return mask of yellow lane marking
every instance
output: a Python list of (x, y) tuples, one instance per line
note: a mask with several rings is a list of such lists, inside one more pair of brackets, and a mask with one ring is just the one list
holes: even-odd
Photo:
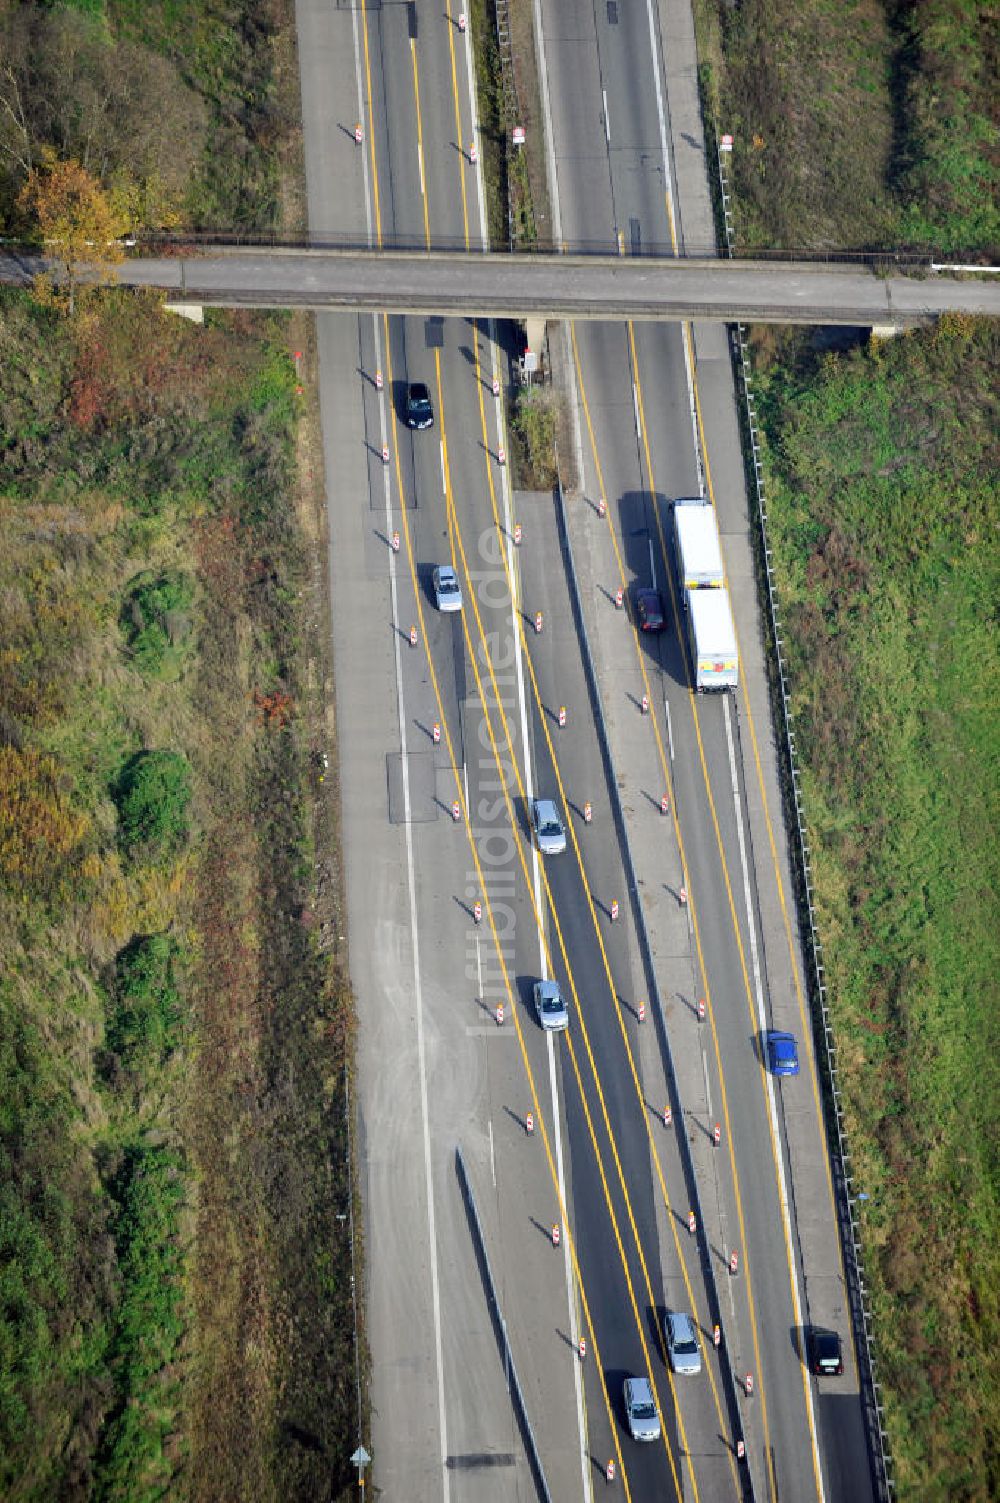
[[(624, 1044), (641, 1117), (646, 1129), (649, 1147), (663, 1198), (681, 1272), (692, 1311), (697, 1311), (697, 1304), (670, 1199), (665, 1183), (664, 1174), (615, 985), (573, 821), (567, 817), (567, 825), (581, 876), (594, 931), (600, 951), (614, 1011)], [(523, 617), (519, 612), (516, 620), (541, 725), (564, 806), (570, 807), (528, 644)], [(520, 596), (519, 584), (511, 575), (508, 552), (503, 546), (504, 530), (499, 516), (492, 468), (487, 457), (486, 469), (494, 520), (508, 585), (515, 602)], [(576, 1002), (579, 1008), (573, 969), (569, 961), (553, 899), (543, 864), (542, 873), (548, 905), (553, 916), (560, 949)], [(481, 419), (485, 450), (488, 456), (489, 438), (484, 406), (482, 373), (477, 339), (475, 348)], [(725, 1430), (726, 1422), (711, 1365), (706, 1364), (719, 1424)], [(600, 1092), (597, 1069), (585, 1030), (585, 1039), (592, 1069)], [(735, 1464), (730, 1454), (730, 1465), (734, 1487), (738, 1487)], [(526, 802), (526, 792), (519, 780), (519, 794)], [(614, 1141), (608, 1124), (608, 1130), (614, 1152)]]
[[(756, 1027), (752, 990), (727, 862), (707, 767), (696, 694), (691, 681), (687, 657), (684, 653), (683, 658), (701, 771), (722, 872), (732, 928), (738, 951), (751, 1029)], [(639, 372), (634, 323), (628, 323), (629, 346), (642, 436), (643, 451), (651, 496), (657, 495)], [(653, 510), (675, 626), (680, 641), (682, 636), (682, 622), (659, 508), (654, 501)], [(791, 1298), (797, 1328), (801, 1328), (802, 1318), (790, 1232), (790, 1209), (781, 1215), (781, 1222)], [(818, 1496), (822, 1497), (823, 1490), (819, 1467), (818, 1442), (806, 1363), (801, 1360), (800, 1371), (811, 1437), (814, 1478)], [(766, 1112), (776, 1185), (781, 1203), (780, 1149), (770, 1109)], [(776, 1496), (777, 1488), (765, 1404), (762, 1395), (762, 1415), (772, 1488)], [(697, 411), (700, 406), (694, 374), (693, 351), (689, 344), (690, 367)], [(684, 324), (683, 337), (690, 342), (690, 325)], [(744, 1262), (750, 1263), (744, 1234)], [(766, 1083), (761, 1077), (761, 1089), (767, 1101)], [(755, 1329), (755, 1358), (760, 1368)], [(752, 1295), (747, 1289), (753, 1313)]]
[[(523, 845), (517, 838), (517, 824), (502, 760), (498, 749), (488, 705), (476, 660), (476, 652), (464, 609), (462, 615), (463, 630), (496, 767), (539, 935), (550, 970), (554, 970), (551, 953), (545, 933), (543, 915), (536, 906)], [(649, 1301), (656, 1305), (603, 1094), (594, 1063), (573, 974), (560, 933), (560, 947), (565, 961), (587, 1051), (592, 1068), (605, 1126), (615, 1163), (631, 1229), (643, 1270)], [(616, 1216), (610, 1199), (601, 1152), (597, 1142), (571, 1042), (568, 1040), (596, 1161), (604, 1188), (607, 1208), (612, 1225), (632, 1308), (650, 1379), (654, 1381), (648, 1347)], [(450, 537), (457, 546), (482, 646), (486, 646), (486, 638), (457, 518), (447, 456), (447, 440), (443, 439), (447, 516)], [(488, 650), (484, 655), (520, 794), (524, 799), (524, 786)], [(667, 1428), (664, 1424), (662, 1434), (676, 1488), (680, 1489)], [(436, 350), (439, 407), (444, 428), (444, 403), (440, 369), (440, 352)], [(557, 930), (558, 920), (543, 866), (541, 873)], [(683, 1446), (687, 1449), (682, 1418), (678, 1412)]]
[[(808, 1018), (785, 895), (775, 837), (766, 792), (753, 714), (748, 696), (744, 690), (743, 699), (750, 733), (755, 765), (773, 865), (775, 881), (782, 913), (791, 970), (798, 1002), (799, 1017), (805, 1045), (812, 1050), (812, 1029)], [(709, 498), (715, 505), (715, 497), (692, 352), (691, 368), (695, 399), (696, 416)], [(822, 1144), (826, 1142), (826, 1133), (818, 1087), (818, 1072), (815, 1068), (810, 1072), (812, 1093), (817, 1124)], [(831, 1214), (836, 1225), (837, 1213), (828, 1154), (824, 1151), (822, 1156)]]
[(367, 132), (369, 147), (369, 154), (373, 178), (373, 192), (376, 222), (376, 243), (381, 247), (382, 239), (379, 184), (378, 180), (377, 157), (375, 146), (373, 107), (373, 95), (367, 21), (367, 0), (362, 0), (361, 8), (367, 94), (368, 123)]
[[(561, 1194), (549, 1136), (515, 1001), (515, 995), (497, 930), (487, 883), (482, 869), (455, 749), (432, 656), (426, 649), (425, 658), (455, 784), (455, 792), (482, 896), (483, 907), (493, 939), (525, 1072), (532, 1105), (540, 1133), (554, 1191), (597, 1366), (603, 1370), (597, 1338), (578, 1261), (566, 1204)], [(421, 638), (426, 647), (428, 639), (423, 593), (419, 584), (402, 478), (400, 456), (393, 426), (393, 451), (397, 490), (400, 500), (403, 536)], [(601, 1384), (609, 1426), (627, 1499), (631, 1496), (616, 1424), (605, 1385)], [(382, 315), (388, 381), (392, 383), (392, 360), (388, 329), (388, 315)]]
[[(681, 862), (683, 879), (689, 893), (688, 908), (707, 1006), (707, 1012), (719, 1081), (722, 1115), (743, 1253), (744, 1271), (756, 1371), (759, 1377), (759, 1389), (767, 1455), (771, 1457), (766, 1401), (766, 1390), (761, 1359), (748, 1242), (734, 1151), (734, 1133), (728, 1105), (728, 1097), (696, 906), (691, 895), (688, 863), (675, 800), (671, 798), (671, 818)], [(581, 368), (575, 328), (570, 325), (579, 390), (601, 495), (606, 491)], [(636, 658), (651, 710), (650, 719), (665, 785), (671, 782), (650, 684), (637, 638), (634, 642)], [(608, 528), (616, 560), (621, 586), (624, 590), (627, 584), (622, 557), (609, 506), (607, 514)], [(769, 1460), (769, 1472), (772, 1488), (776, 1495), (773, 1467)]]

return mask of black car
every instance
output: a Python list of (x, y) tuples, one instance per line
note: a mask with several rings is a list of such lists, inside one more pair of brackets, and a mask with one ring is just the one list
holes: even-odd
[(641, 631), (658, 632), (664, 629), (665, 621), (661, 596), (655, 589), (642, 587), (636, 590), (635, 595), (636, 615)]
[(832, 1331), (814, 1328), (810, 1331), (809, 1342), (809, 1365), (812, 1372), (819, 1376), (837, 1376), (843, 1373), (843, 1360), (840, 1336)]
[(434, 426), (434, 415), (428, 387), (423, 383), (418, 382), (408, 385), (407, 390), (405, 422), (410, 429), (426, 429)]

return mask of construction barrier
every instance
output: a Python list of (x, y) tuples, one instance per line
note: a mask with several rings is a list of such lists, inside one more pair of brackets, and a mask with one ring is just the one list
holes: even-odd
[(592, 821), (592, 806), (590, 801), (586, 801), (584, 805), (583, 815), (585, 823), (590, 824)]
[(648, 695), (643, 694), (641, 702), (641, 713), (645, 716), (649, 710), (649, 702)]
[(412, 649), (417, 646), (417, 629), (415, 625), (411, 625), (409, 632), (409, 643)]
[(492, 379), (492, 393), (494, 397), (500, 397), (500, 380), (495, 374)]
[(736, 1457), (738, 1461), (744, 1461), (746, 1458), (746, 1452), (745, 1443), (742, 1439), (738, 1439), (736, 1443)]
[(375, 375), (375, 386), (377, 390), (382, 391), (384, 385), (382, 369), (377, 369)]
[(561, 1238), (561, 1233), (559, 1223), (553, 1223), (551, 1230), (551, 1238), (553, 1247), (557, 1248), (560, 1246)]
[(695, 1213), (692, 1209), (688, 1214), (688, 1229), (690, 1234), (694, 1235), (696, 1231), (696, 1217)]
[(534, 624), (535, 634), (541, 634), (543, 627), (543, 615), (541, 611), (535, 613)]
[(624, 602), (623, 589), (617, 588), (615, 596), (615, 607), (619, 610), (623, 608)]
[(606, 1470), (606, 1482), (610, 1484), (615, 1481), (616, 1471), (614, 1459), (609, 1459)]
[(356, 123), (354, 130), (354, 142), (359, 145), (362, 143), (363, 137), (362, 125), (360, 123)]
[(597, 508), (599, 517), (605, 518), (607, 513), (607, 505), (605, 497), (599, 498)]
[(471, 165), (475, 165), (478, 160), (478, 154), (475, 139), (469, 145), (468, 159)]
[(432, 740), (435, 745), (439, 744), (441, 739), (441, 728), (440, 723), (435, 721), (432, 728)]
[(699, 998), (697, 1005), (697, 1014), (699, 1022), (703, 1022), (705, 1020), (706, 1012), (706, 1004), (704, 998)]
[(637, 1011), (638, 1021), (641, 1023), (645, 1021), (646, 1011), (645, 1002), (640, 1000)]
[(466, 31), (467, 23), (466, 14), (463, 12), (458, 15), (458, 30), (463, 33)]
[(560, 728), (565, 728), (567, 721), (567, 714), (565, 706), (560, 706), (558, 714), (558, 723)]
[(664, 1126), (670, 1128), (672, 1121), (672, 1110), (669, 1105), (664, 1108), (663, 1115), (663, 1120)]
[(716, 1323), (713, 1327), (713, 1346), (717, 1349), (719, 1349), (721, 1342), (721, 1327)]
[(475, 901), (473, 908), (473, 914), (474, 922), (477, 926), (481, 923), (482, 917), (482, 905), (480, 901)]
[(504, 1023), (504, 1007), (502, 1003), (497, 1005), (495, 1015), (497, 1027), (502, 1027)]
[(681, 886), (678, 893), (678, 900), (681, 907), (686, 906), (688, 901), (688, 897), (685, 886)]
[(745, 1377), (744, 1384), (745, 1393), (748, 1398), (753, 1396), (754, 1382), (752, 1374), (748, 1372)]
[(738, 1254), (736, 1250), (732, 1250), (729, 1261), (729, 1270), (730, 1276), (736, 1276), (738, 1271)]
[(665, 794), (661, 797), (660, 806), (661, 815), (666, 816), (669, 812), (669, 796)]
[(498, 446), (497, 461), (500, 466), (505, 466), (506, 462), (506, 453), (503, 445)]
[(530, 1136), (534, 1133), (534, 1124), (533, 1113), (529, 1111), (526, 1115), (525, 1122), (525, 1128), (526, 1134)]
[(578, 1348), (579, 1357), (582, 1362), (586, 1357), (586, 1342), (585, 1338), (582, 1334), (579, 1339)]
[(388, 465), (390, 460), (390, 455), (389, 446), (386, 444), (382, 446), (381, 453), (382, 461), (384, 465)]
[(716, 1122), (713, 1132), (713, 1142), (715, 1147), (718, 1148), (721, 1143), (721, 1125)]
[(460, 820), (460, 806), (458, 800), (452, 802), (452, 816), (454, 821), (457, 822)]
[(522, 540), (522, 525), (519, 523), (515, 523), (513, 531), (513, 540), (516, 545), (520, 545)]
[(393, 553), (398, 553), (400, 550), (400, 534), (398, 530), (395, 530), (392, 535), (391, 544)]

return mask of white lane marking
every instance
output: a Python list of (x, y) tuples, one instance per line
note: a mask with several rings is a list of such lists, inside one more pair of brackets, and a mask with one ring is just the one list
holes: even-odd
[(707, 1055), (703, 1046), (702, 1048), (702, 1056), (704, 1080), (705, 1085), (707, 1114), (710, 1121), (713, 1115)]
[(647, 538), (650, 563), (651, 583), (653, 589), (657, 589), (657, 576), (654, 549), (652, 538), (651, 536)]
[(445, 450), (444, 439), (439, 440), (439, 450), (441, 473), (441, 486), (442, 496), (447, 497), (447, 483), (445, 461)]
[[(743, 811), (739, 788), (730, 706), (730, 696), (726, 695), (723, 704), (726, 735), (739, 846), (758, 1021), (762, 1045), (766, 1029), (766, 1014), (753, 915), (751, 891), (743, 824)], [(803, 1325), (798, 1269), (795, 1261), (790, 1209), (786, 1182), (783, 1146), (779, 1131), (773, 1076), (765, 1070), (767, 1101), (773, 1139), (777, 1149), (775, 1154), (779, 1183), (779, 1197), (786, 1239), (790, 1257), (794, 1322), (801, 1329)], [(819, 1495), (821, 1502), (825, 1497), (811, 1382), (805, 1385), (816, 1476), (819, 1481)]]
[(663, 697), (670, 761), (674, 762), (674, 747), (672, 735), (672, 726), (670, 709), (665, 690)]
[(483, 983), (481, 957), (481, 946), (479, 937), (477, 933), (475, 942), (476, 946), (477, 982), (477, 992), (480, 1002), (482, 1002)]
[[(406, 729), (399, 632), (394, 630), (393, 636), (401, 758), (409, 911), (411, 934), (422, 1141), (427, 1209), (439, 1424), (442, 1494), (445, 1503), (450, 1499), (450, 1484), (446, 1461), (448, 1456), (441, 1323), (441, 1308), (430, 1138), (423, 1009), (415, 886)], [(399, 621), (395, 551), (389, 550), (391, 621)], [(384, 479), (386, 533), (391, 536), (392, 526), (390, 470), (385, 466)], [(380, 399), (381, 436), (384, 444), (388, 438), (384, 394)], [(376, 317), (373, 321), (377, 363), (381, 369), (381, 347), (378, 321)]]
[(426, 198), (426, 188), (424, 166), (424, 158), (421, 144), (418, 140), (417, 147), (418, 168), (420, 183), (420, 190), (422, 198)]
[(609, 113), (607, 93), (606, 89), (602, 89), (604, 112), (604, 121), (607, 145), (610, 149), (611, 138)]
[(493, 1131), (491, 1117), (488, 1121), (491, 1175), (494, 1189), (496, 1188), (496, 1174)]
[[(521, 643), (516, 614), (519, 608), (519, 575), (516, 568), (517, 553), (513, 540), (513, 523), (510, 492), (509, 469), (504, 467), (501, 477), (504, 528), (509, 576), (512, 582), (511, 599), (511, 627), (515, 650), (515, 664), (524, 764), (525, 793), (529, 802), (534, 795)], [(553, 1034), (547, 1034), (551, 1112), (558, 1187), (561, 1203), (568, 1206), (564, 1174)], [(572, 1364), (576, 1400), (584, 1499), (592, 1499), (592, 1484), (580, 1362), (574, 1358)], [(573, 1294), (573, 1270), (570, 1252), (570, 1236), (568, 1226), (563, 1241), (565, 1281), (571, 1339), (575, 1352), (579, 1341), (576, 1306)], [(533, 889), (537, 913), (542, 913), (538, 850), (531, 842)], [(548, 979), (542, 933), (539, 933), (539, 968), (543, 979)], [(496, 350), (496, 331), (494, 321), (490, 320), (489, 329), (492, 346)]]
[[(357, 81), (358, 108), (357, 121), (364, 121), (365, 117), (363, 87), (363, 74), (358, 25), (358, 7), (353, 7), (352, 12), (352, 22), (356, 77)], [(372, 244), (372, 225), (373, 217), (369, 173), (369, 164), (368, 153), (363, 148), (363, 176), (366, 217), (369, 244)]]

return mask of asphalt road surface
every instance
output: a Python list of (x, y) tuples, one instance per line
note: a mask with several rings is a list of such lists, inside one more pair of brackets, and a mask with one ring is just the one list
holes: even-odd
[[(499, 265), (454, 259), (432, 297), (399, 301), (398, 263), (368, 260), (369, 292), (344, 306), (418, 308), (428, 317), (321, 315), (318, 319), (349, 940), (358, 1011), (368, 1324), (375, 1484), (387, 1498), (481, 1500), (536, 1497), (527, 1433), (512, 1405), (499, 1336), (509, 1339), (542, 1467), (555, 1498), (589, 1497), (611, 1459), (627, 1497), (736, 1498), (751, 1477), (760, 1498), (865, 1497), (865, 1458), (854, 1370), (824, 1398), (803, 1372), (799, 1344), (806, 1310), (835, 1309), (841, 1282), (812, 1076), (767, 1095), (753, 1013), (761, 994), (768, 1018), (798, 1005), (777, 892), (788, 893), (781, 836), (773, 870), (766, 859), (767, 808), (777, 811), (726, 345), (697, 330), (581, 324), (565, 348), (578, 399), (580, 490), (569, 499), (565, 534), (554, 498), (511, 495), (498, 376), (506, 384), (510, 352), (490, 324), (435, 313), (472, 306), (466, 275), (490, 267), (480, 312), (508, 308)], [(477, 246), (483, 235), (479, 177), (467, 159), (473, 124), (467, 37), (445, 15), (398, 5), (367, 13), (297, 0), (311, 234)], [(563, 224), (593, 242), (626, 229), (636, 248), (665, 233), (669, 171), (654, 147), (662, 120), (646, 11), (619, 12), (619, 24), (562, 4), (543, 23)], [(745, 667), (744, 689), (732, 705), (697, 703), (688, 691), (675, 620), (660, 643), (639, 643), (628, 613), (614, 610), (613, 579), (666, 581), (666, 499), (699, 487), (689, 378), (710, 416), (705, 441), (716, 482)], [(623, 1430), (620, 1384), (629, 1371), (651, 1378), (664, 1422), (661, 1443), (639, 1448)], [(702, 1331), (703, 1374), (673, 1382), (663, 1359), (664, 1308), (689, 1309)], [(527, 801), (535, 790), (559, 799), (572, 837), (566, 854), (540, 863), (527, 832)], [(294, 257), (253, 255), (174, 263), (191, 297), (190, 275), (305, 276)], [(498, 1287), (499, 1312), (490, 1308), (453, 1162), (457, 1145), (467, 1162)], [(561, 1038), (541, 1033), (530, 1001), (533, 981), (554, 973), (571, 999), (571, 1029)], [(606, 717), (599, 726), (584, 666), (565, 547), (570, 541)], [(401, 422), (407, 380), (430, 385), (438, 422), (414, 435)], [(430, 572), (442, 561), (457, 566), (466, 606), (454, 616), (435, 611)], [(750, 703), (762, 742), (762, 772), (744, 767)], [(668, 99), (675, 131), (689, 104), (682, 73)], [(577, 292), (596, 267), (584, 265), (551, 284)], [(675, 222), (696, 222), (698, 209), (680, 194)], [(670, 785), (676, 822), (659, 815), (660, 790)], [(758, 1385), (749, 1405), (735, 1385), (751, 1369)], [(750, 1466), (737, 1467), (734, 1442), (746, 1433)], [(698, 1023), (694, 999), (710, 998), (708, 1027)], [(742, 1258), (738, 1280), (725, 1272), (732, 1246)], [(721, 1152), (710, 1141), (716, 1116), (726, 1124)], [(604, 527), (594, 531), (598, 495), (609, 502)], [(643, 685), (653, 689), (650, 715), (638, 711)]]

